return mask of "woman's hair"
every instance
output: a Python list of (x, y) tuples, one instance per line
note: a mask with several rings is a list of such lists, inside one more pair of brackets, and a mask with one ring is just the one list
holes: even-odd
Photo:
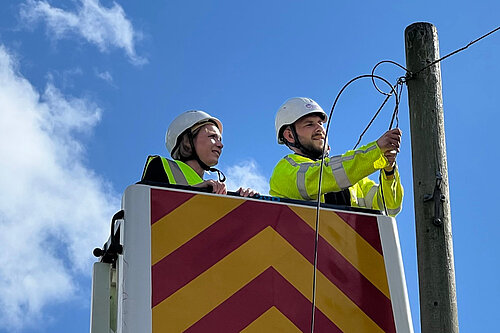
[(193, 152), (194, 147), (191, 146), (191, 140), (189, 140), (189, 132), (191, 133), (193, 141), (199, 133), (202, 127), (208, 124), (211, 124), (217, 126), (212, 120), (208, 120), (203, 122), (195, 124), (195, 125), (185, 131), (179, 136), (178, 141), (178, 145), (177, 143), (178, 148), (174, 151), (173, 158), (180, 160), (184, 162), (195, 158), (195, 152)]

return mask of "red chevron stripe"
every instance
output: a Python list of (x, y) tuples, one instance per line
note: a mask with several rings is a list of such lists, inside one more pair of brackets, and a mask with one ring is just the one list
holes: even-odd
[[(305, 297), (273, 268), (271, 267), (265, 271), (185, 331), (191, 333), (228, 332), (239, 332), (250, 324), (270, 308), (274, 306), (302, 331), (306, 332), (310, 330), (311, 322), (311, 302)], [(326, 317), (321, 311), (316, 308), (315, 319), (315, 332), (342, 332), (339, 328)]]
[(340, 212), (336, 212), (339, 217), (340, 217), (348, 224), (362, 237), (375, 249), (381, 254), (383, 254), (379, 231), (377, 222), (376, 217), (372, 216), (368, 216), (359, 214), (358, 215)]
[[(313, 264), (314, 244), (314, 231), (286, 206), (278, 206), (259, 202), (247, 201), (160, 261), (152, 267), (152, 303), (153, 307), (185, 285), (268, 226), (272, 227), (279, 233), (309, 261)], [(353, 267), (341, 254), (320, 237), (318, 259), (318, 269), (382, 328), (388, 332), (393, 332), (395, 328), (392, 314), (392, 306), (390, 300)]]
[[(346, 260), (343, 256), (324, 239), (320, 236), (318, 246), (318, 269), (375, 322), (386, 332), (395, 332), (395, 325), (392, 313), (392, 305), (390, 300), (379, 290), (363, 275)], [(309, 226), (304, 223), (298, 223), (291, 228), (287, 228), (282, 230), (278, 230), (281, 235), (312, 264), (314, 256), (314, 250), (313, 246), (314, 232)], [(286, 217), (284, 221), (290, 221), (293, 217)], [(296, 215), (291, 210), (291, 214)]]
[(151, 200), (151, 224), (153, 224), (166, 215), (195, 195), (195, 193), (190, 193), (173, 191), (169, 191), (154, 189), (152, 187), (150, 196)]

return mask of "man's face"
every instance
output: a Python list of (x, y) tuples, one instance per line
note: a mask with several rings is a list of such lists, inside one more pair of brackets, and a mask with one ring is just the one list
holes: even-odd
[(314, 115), (308, 115), (301, 118), (295, 122), (295, 128), (298, 135), (300, 143), (305, 147), (321, 155), (325, 141), (325, 130), (323, 126), (324, 123), (321, 117), (313, 114)]

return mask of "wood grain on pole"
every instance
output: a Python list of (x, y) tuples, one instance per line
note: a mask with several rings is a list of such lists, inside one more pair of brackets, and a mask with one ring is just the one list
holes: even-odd
[[(416, 74), (407, 81), (409, 103), (413, 172), (414, 198), (419, 281), (421, 328), (422, 333), (438, 333), (458, 332), (458, 320), (450, 208), (448, 175), (446, 153), (440, 63), (435, 64), (421, 72), (417, 72), (433, 61), (439, 59), (439, 47), (436, 27), (429, 23), (415, 23), (405, 28), (406, 64), (408, 71)], [(438, 192), (436, 188), (438, 173), (443, 177)], [(425, 201), (426, 196), (435, 194), (433, 199)]]

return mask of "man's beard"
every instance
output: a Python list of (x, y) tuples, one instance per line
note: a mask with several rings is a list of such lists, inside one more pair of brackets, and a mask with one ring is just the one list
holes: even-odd
[(301, 144), (303, 148), (303, 153), (307, 156), (315, 160), (320, 159), (323, 153), (323, 149), (324, 143), (319, 147), (314, 145), (312, 141), (304, 142), (302, 142), (306, 140), (301, 140), (299, 139)]

